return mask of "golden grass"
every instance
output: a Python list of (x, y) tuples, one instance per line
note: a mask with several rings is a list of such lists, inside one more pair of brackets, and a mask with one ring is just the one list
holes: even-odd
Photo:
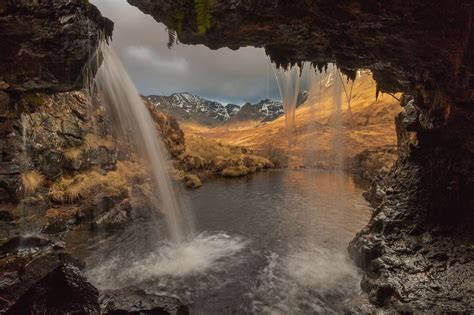
[(117, 171), (118, 172), (124, 176), (129, 179), (136, 178), (143, 178), (149, 176), (144, 166), (138, 163), (130, 161), (117, 161), (116, 165)]
[(50, 189), (49, 194), (50, 198), (55, 201), (72, 203), (80, 199), (85, 199), (90, 197), (99, 191), (104, 193), (109, 196), (116, 196), (125, 191), (129, 187), (126, 176), (118, 171), (111, 171), (104, 175), (101, 174), (95, 171), (91, 171), (86, 173), (80, 174), (70, 178), (66, 177), (62, 177), (54, 183)]
[(31, 170), (21, 174), (22, 184), (24, 190), (27, 195), (34, 193), (38, 188), (44, 184), (46, 180), (45, 176), (38, 171), (36, 170)]
[(241, 148), (233, 146), (223, 144), (217, 141), (199, 136), (190, 135), (185, 138), (186, 148), (186, 152), (191, 156), (196, 156), (202, 159), (207, 160), (213, 160), (219, 157), (226, 159), (236, 158), (241, 156), (242, 152)]
[(64, 156), (67, 160), (72, 161), (76, 161), (80, 159), (83, 151), (81, 146), (78, 146), (74, 147), (70, 147), (64, 150)]
[[(334, 109), (333, 92), (332, 87), (324, 87), (322, 91), (321, 102), (317, 103), (320, 97), (314, 97), (301, 106), (296, 111), (296, 145), (289, 151), (286, 125), (284, 116), (270, 122), (244, 128), (234, 127), (230, 129), (225, 127), (210, 128), (193, 124), (184, 124), (183, 128), (186, 135), (186, 143), (192, 142), (193, 137), (200, 136), (216, 142), (221, 141), (233, 146), (246, 147), (284, 165), (284, 158), (299, 161), (297, 165), (306, 165), (311, 166), (311, 161), (307, 156), (313, 152), (325, 163), (331, 160), (331, 154), (335, 132), (331, 117)], [(352, 118), (350, 122), (346, 102), (343, 101), (345, 142), (344, 146), (348, 157), (354, 156), (366, 149), (391, 144), (396, 144), (396, 136), (394, 122), (394, 118), (401, 110), (399, 102), (389, 95), (383, 93), (376, 101), (375, 96), (376, 86), (370, 75), (364, 74), (354, 82), (351, 104)], [(191, 147), (193, 151), (199, 153), (199, 149)]]

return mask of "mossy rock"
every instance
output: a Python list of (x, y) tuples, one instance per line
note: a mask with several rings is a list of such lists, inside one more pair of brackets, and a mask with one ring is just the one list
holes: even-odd
[(186, 187), (194, 189), (198, 188), (202, 186), (202, 182), (198, 176), (194, 174), (189, 174), (185, 175), (184, 179)]
[(23, 95), (23, 100), (29, 105), (35, 106), (36, 107), (40, 107), (44, 105), (45, 103), (45, 101), (41, 94), (35, 93), (27, 93)]

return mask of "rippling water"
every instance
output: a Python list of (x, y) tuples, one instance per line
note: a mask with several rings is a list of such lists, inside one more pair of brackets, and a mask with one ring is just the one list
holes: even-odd
[(347, 244), (369, 219), (370, 210), (350, 178), (333, 173), (306, 171), (265, 172), (246, 178), (231, 180), (218, 179), (206, 183), (201, 189), (187, 192), (189, 201), (195, 213), (198, 236), (181, 244), (163, 242), (151, 245), (147, 238), (148, 232), (153, 227), (146, 222), (136, 222), (121, 233), (113, 235), (102, 235), (100, 241), (91, 237), (77, 248), (87, 257), (88, 269), (86, 273), (89, 279), (100, 288), (118, 288), (135, 284), (151, 293), (171, 295), (179, 298), (190, 306), (192, 314), (239, 314), (254, 313), (277, 314), (343, 313), (343, 303), (359, 292), (359, 273), (346, 255)]

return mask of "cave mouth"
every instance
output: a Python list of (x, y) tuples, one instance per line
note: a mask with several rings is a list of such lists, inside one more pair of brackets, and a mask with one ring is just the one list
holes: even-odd
[[(11, 3), (0, 5), (0, 27), (15, 31), (4, 34), (5, 61), (1, 63), (0, 90), (2, 145), (2, 172), (0, 176), (2, 237), (0, 263), (6, 267), (1, 276), (13, 284), (1, 292), (1, 309), (28, 309), (37, 298), (44, 310), (114, 310), (138, 305), (172, 312), (177, 309), (208, 313), (233, 311), (254, 313), (277, 312), (319, 313), (336, 312), (470, 312), (473, 308), (474, 249), (473, 243), (472, 120), (473, 87), (472, 56), (472, 3), (465, 1), (438, 1), (437, 5), (388, 3), (375, 4), (370, 1), (318, 2), (249, 1), (234, 3), (204, 0), (158, 1), (127, 0), (148, 16), (140, 22), (155, 27), (152, 18), (165, 25), (169, 49), (188, 49), (191, 57), (203, 46), (222, 52), (219, 48), (261, 47), (270, 60), (263, 59), (265, 78), (256, 84), (267, 96), (236, 105), (219, 98), (207, 99), (186, 91), (140, 96), (124, 73), (117, 75), (117, 67), (106, 67), (108, 54), (99, 54), (99, 64), (110, 71), (103, 90), (65, 92), (83, 87), (80, 72), (104, 34), (110, 37), (113, 24), (88, 2), (65, 5), (58, 2), (51, 9), (40, 3), (31, 4)], [(170, 230), (169, 215), (158, 205), (175, 192), (195, 206), (194, 232), (177, 241), (168, 240)], [(176, 57), (165, 63), (153, 50), (139, 44), (123, 53), (148, 62), (132, 75), (135, 79), (155, 67), (170, 70), (170, 80), (194, 67), (187, 58)], [(173, 187), (159, 194), (154, 186), (167, 185), (160, 175), (154, 180), (149, 178), (154, 163), (162, 163), (159, 173), (173, 164)], [(62, 305), (49, 301), (58, 278), (74, 302), (78, 293), (78, 303)], [(158, 140), (170, 155), (170, 161), (146, 151)], [(81, 266), (87, 279), (68, 267), (53, 268), (66, 262)], [(382, 144), (353, 153), (363, 141)], [(236, 72), (241, 71), (236, 58), (227, 64)], [(271, 97), (269, 74), (274, 80), (275, 97)], [(299, 94), (301, 86), (310, 81), (308, 92)], [(120, 22), (116, 23), (116, 36), (121, 39)], [(126, 100), (119, 108), (117, 95)], [(198, 74), (199, 85), (207, 78)], [(238, 49), (237, 54), (257, 48)], [(361, 184), (367, 190), (362, 200)], [(263, 171), (280, 167), (283, 171)]]

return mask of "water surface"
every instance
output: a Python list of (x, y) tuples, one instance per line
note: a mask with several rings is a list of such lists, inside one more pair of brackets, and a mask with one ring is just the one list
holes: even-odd
[(102, 289), (136, 285), (151, 293), (176, 296), (189, 305), (192, 314), (236, 314), (259, 313), (273, 314), (338, 313), (343, 312), (343, 303), (359, 293), (360, 275), (346, 255), (347, 244), (369, 219), (370, 209), (361, 196), (361, 192), (347, 176), (335, 173), (304, 170), (300, 171), (276, 171), (260, 173), (250, 177), (230, 180), (218, 179), (206, 182), (200, 190), (187, 190), (184, 196), (195, 215), (198, 236), (181, 244), (157, 243), (149, 237), (156, 228), (148, 222), (138, 221), (121, 233), (113, 235), (102, 235), (100, 242), (89, 239), (84, 241), (83, 248), (86, 252), (88, 267), (86, 274), (93, 283)]

